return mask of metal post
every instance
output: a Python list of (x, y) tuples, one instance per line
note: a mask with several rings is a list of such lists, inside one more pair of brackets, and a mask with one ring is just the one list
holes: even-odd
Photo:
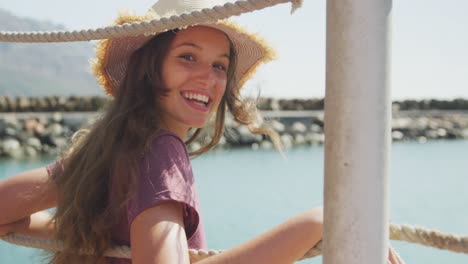
[(389, 175), (391, 102), (389, 87), (389, 54), (390, 38), (389, 34), (392, 0), (327, 0), (327, 46), (325, 116), (325, 141), (324, 241), (323, 264), (368, 264), (386, 263), (388, 232), (388, 195), (387, 180)]

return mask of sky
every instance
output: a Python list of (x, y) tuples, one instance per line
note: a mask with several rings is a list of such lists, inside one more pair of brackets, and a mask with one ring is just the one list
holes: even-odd
[[(392, 15), (390, 60), (391, 64), (390, 77), (392, 100), (437, 98), (441, 99), (468, 98), (468, 17), (465, 13), (468, 9), (468, 0), (401, 0), (393, 2)], [(326, 0), (304, 0), (304, 6), (291, 16), (289, 4), (283, 4), (234, 18), (241, 24), (265, 38), (276, 49), (279, 56), (277, 60), (262, 66), (253, 79), (247, 82), (244, 90), (247, 95), (257, 95), (284, 98), (316, 98), (325, 96), (325, 72)], [(0, 0), (0, 7), (22, 17), (28, 17), (62, 24), (68, 29), (96, 28), (108, 25), (115, 17), (118, 11), (124, 9), (143, 14), (156, 0), (82, 0), (78, 1), (62, 0)]]

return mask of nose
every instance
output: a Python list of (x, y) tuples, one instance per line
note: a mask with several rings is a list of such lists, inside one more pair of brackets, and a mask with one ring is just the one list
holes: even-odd
[(197, 83), (201, 84), (204, 87), (210, 87), (214, 85), (216, 81), (216, 77), (211, 64), (200, 64), (195, 74), (196, 79)]

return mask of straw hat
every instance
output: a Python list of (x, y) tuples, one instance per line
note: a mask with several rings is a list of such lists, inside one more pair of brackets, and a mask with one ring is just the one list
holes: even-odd
[[(108, 94), (113, 95), (113, 91), (120, 85), (125, 76), (129, 59), (132, 53), (142, 46), (152, 38), (158, 34), (176, 28), (168, 28), (161, 32), (154, 32), (154, 34), (126, 37), (114, 39), (107, 39), (98, 43), (97, 48), (97, 54), (96, 58), (92, 64), (93, 71), (100, 83)], [(237, 54), (237, 63), (236, 72), (240, 88), (248, 80), (260, 64), (272, 60), (274, 56), (273, 49), (268, 46), (264, 41), (254, 34), (250, 33), (231, 21), (224, 20), (198, 24), (183, 19), (188, 23), (181, 28), (197, 25), (201, 25), (217, 29), (225, 33), (231, 41)], [(210, 9), (218, 5), (223, 5), (217, 0), (159, 0), (148, 13), (142, 16), (122, 14), (116, 19), (115, 24), (120, 25), (126, 23), (165, 18), (173, 16), (178, 16), (207, 8)]]

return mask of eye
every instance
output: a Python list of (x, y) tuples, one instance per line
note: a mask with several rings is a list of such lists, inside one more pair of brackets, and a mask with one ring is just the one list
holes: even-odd
[(189, 54), (183, 54), (178, 57), (187, 61), (195, 61), (195, 57), (193, 55)]
[(214, 64), (213, 67), (218, 70), (220, 70), (224, 72), (228, 71), (227, 70), (227, 67), (222, 64)]

